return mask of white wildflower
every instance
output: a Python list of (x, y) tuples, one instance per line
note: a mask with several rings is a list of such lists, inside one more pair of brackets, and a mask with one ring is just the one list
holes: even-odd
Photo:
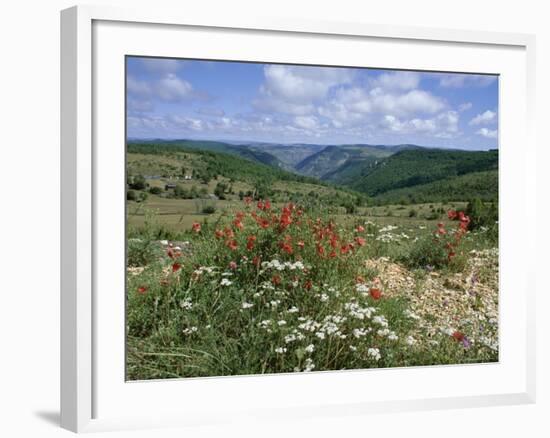
[(378, 348), (368, 348), (367, 353), (367, 355), (377, 361), (381, 359), (381, 357), (380, 352)]
[(193, 305), (192, 301), (188, 298), (186, 299), (181, 301), (180, 303), (180, 307), (183, 309), (188, 310), (192, 308), (193, 306)]
[(189, 335), (196, 332), (199, 329), (195, 326), (193, 326), (182, 330), (182, 333), (185, 335)]
[(220, 283), (221, 286), (229, 286), (233, 284), (231, 281), (226, 278), (222, 278), (221, 282)]
[(305, 351), (309, 353), (311, 353), (315, 350), (315, 346), (313, 344), (309, 344), (309, 345), (305, 347)]
[(287, 352), (287, 348), (285, 347), (277, 347), (279, 348), (275, 348), (275, 352), (279, 354), (283, 354), (283, 353)]
[(243, 302), (241, 306), (243, 310), (244, 309), (247, 309), (253, 307), (254, 304), (246, 302)]

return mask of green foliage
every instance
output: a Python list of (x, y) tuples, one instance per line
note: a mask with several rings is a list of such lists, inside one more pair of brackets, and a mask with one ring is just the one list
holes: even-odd
[(413, 149), (400, 151), (386, 159), (364, 177), (357, 180), (350, 187), (374, 196), (396, 189), (426, 184), (474, 172), (480, 172), (498, 169), (498, 151), (462, 151), (427, 149)]
[(417, 211), (414, 209), (410, 209), (408, 215), (411, 219), (412, 218), (417, 216)]
[(437, 268), (441, 268), (448, 265), (448, 255), (443, 245), (440, 244), (433, 235), (428, 235), (418, 239), (415, 243), (413, 243), (407, 256), (402, 260), (408, 267), (415, 268), (424, 268), (428, 267)]
[(149, 193), (156, 195), (160, 195), (163, 191), (162, 188), (155, 186), (149, 188)]
[(137, 199), (137, 195), (135, 191), (133, 190), (128, 190), (126, 194), (126, 199), (130, 201), (136, 201)]
[(375, 198), (379, 204), (411, 203), (446, 202), (449, 200), (462, 201), (467, 201), (476, 197), (481, 199), (486, 202), (495, 202), (498, 198), (498, 170), (492, 170), (490, 171), (469, 173), (464, 175), (446, 178), (426, 184), (422, 184), (388, 191), (380, 194)]
[(202, 208), (202, 213), (207, 214), (212, 214), (216, 212), (216, 207), (212, 205), (207, 205)]
[(130, 185), (130, 188), (136, 190), (142, 190), (146, 189), (147, 185), (145, 178), (141, 175), (136, 175), (132, 177)]
[(497, 225), (498, 217), (498, 209), (496, 203), (483, 203), (478, 197), (469, 202), (464, 213), (470, 217), (469, 230), (476, 230), (483, 227), (488, 228), (492, 228)]

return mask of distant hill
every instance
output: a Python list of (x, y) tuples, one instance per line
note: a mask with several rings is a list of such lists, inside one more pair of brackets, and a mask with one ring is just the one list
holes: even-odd
[[(362, 144), (350, 145), (320, 145), (306, 144), (284, 145), (268, 143), (232, 143), (220, 141), (184, 140), (159, 140), (131, 141), (128, 145), (128, 150), (137, 153), (144, 152), (164, 155), (176, 152), (194, 151), (201, 156), (198, 168), (205, 167), (202, 173), (216, 173), (241, 180), (256, 180), (264, 177), (273, 181), (281, 180), (329, 185), (361, 193), (384, 203), (416, 200), (420, 202), (430, 202), (443, 199), (456, 200), (466, 200), (476, 197), (487, 200), (498, 198), (498, 150), (482, 151), (469, 151), (454, 149), (438, 149), (409, 144), (391, 146)], [(142, 174), (158, 174), (158, 169), (141, 169)], [(157, 168), (168, 169), (166, 163)], [(177, 168), (169, 172), (178, 172)]]
[(338, 180), (335, 176), (336, 172), (341, 168), (345, 166), (349, 166), (350, 162), (356, 163), (369, 162), (389, 156), (392, 152), (366, 146), (351, 146), (347, 145), (335, 146), (328, 146), (298, 163), (295, 167), (297, 171), (303, 174), (317, 177), (323, 179), (327, 176), (331, 175), (333, 180)]
[(292, 167), (279, 160), (276, 156), (269, 153), (269, 151), (259, 147), (254, 147), (247, 145), (234, 144), (218, 141), (178, 139), (180, 140), (158, 140), (132, 141), (132, 144), (143, 144), (181, 147), (206, 151), (219, 152), (235, 155), (273, 167), (292, 171)]
[(430, 183), (441, 180), (474, 172), (480, 172), (494, 170), (498, 170), (498, 151), (466, 151), (435, 149), (414, 149), (399, 151), (382, 161), (367, 173), (353, 181), (349, 186), (354, 189), (365, 193), (371, 196), (376, 196), (389, 191), (409, 187)]
[(494, 201), (498, 200), (498, 170), (489, 170), (491, 171), (467, 173), (463, 175), (450, 177), (432, 182), (388, 191), (376, 197), (376, 201), (383, 204), (413, 203), (445, 202), (456, 201), (469, 201), (475, 198), (479, 198), (483, 201)]

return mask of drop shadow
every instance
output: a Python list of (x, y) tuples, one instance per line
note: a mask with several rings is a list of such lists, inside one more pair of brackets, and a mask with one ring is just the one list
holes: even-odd
[(51, 424), (49, 425), (59, 426), (60, 424), (60, 413), (57, 411), (35, 411), (35, 416), (39, 418), (45, 422)]

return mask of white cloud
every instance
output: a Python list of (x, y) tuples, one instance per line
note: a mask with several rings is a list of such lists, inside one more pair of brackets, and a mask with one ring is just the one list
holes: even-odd
[(259, 109), (295, 115), (304, 115), (311, 114), (315, 109), (314, 103), (318, 102), (325, 98), (332, 87), (349, 83), (353, 78), (354, 74), (351, 70), (343, 68), (325, 68), (298, 66), (274, 65), (268, 65), (263, 68), (265, 81), (260, 88), (260, 97), (252, 103)]
[(473, 106), (471, 102), (466, 102), (459, 105), (458, 110), (459, 112), (463, 112), (468, 110), (472, 108)]
[(264, 67), (265, 84), (264, 87), (265, 91), (275, 97), (281, 97), (288, 101), (306, 103), (325, 97), (329, 89), (334, 86), (347, 83), (351, 81), (353, 74), (350, 70), (342, 68), (324, 68), (297, 66), (269, 65)]
[(487, 128), (481, 128), (475, 133), (482, 136), (488, 138), (496, 139), (498, 136), (498, 131), (496, 130), (491, 130)]
[(339, 89), (328, 103), (319, 107), (318, 111), (320, 115), (329, 118), (335, 127), (350, 126), (365, 122), (380, 115), (390, 115), (398, 117), (408, 117), (418, 114), (434, 114), (446, 107), (444, 100), (425, 91), (416, 89), (404, 92), (387, 91), (379, 87), (369, 90), (358, 87)]
[(452, 88), (473, 87), (484, 87), (489, 85), (493, 83), (497, 78), (497, 76), (493, 75), (460, 74), (454, 73), (456, 74), (446, 74), (442, 76), (440, 74), (436, 74), (440, 77), (439, 85), (442, 87)]
[(312, 130), (320, 128), (319, 127), (319, 123), (317, 118), (313, 116), (298, 116), (294, 118), (294, 124), (296, 127), (308, 130)]
[(387, 115), (383, 116), (380, 122), (380, 127), (394, 133), (405, 134), (420, 134), (427, 135), (438, 138), (451, 138), (456, 137), (459, 133), (458, 125), (459, 119), (459, 114), (455, 111), (446, 111), (434, 117), (425, 119), (417, 118), (406, 120), (402, 120), (395, 116), (391, 115)]
[(474, 126), (482, 124), (488, 124), (495, 123), (497, 120), (497, 113), (490, 110), (488, 110), (474, 117), (469, 123), (470, 125)]
[(380, 75), (375, 79), (372, 82), (374, 88), (380, 87), (380, 88), (388, 90), (409, 90), (417, 88), (420, 82), (420, 75), (415, 72), (397, 71), (399, 72), (384, 73)]
[(169, 73), (155, 83), (155, 87), (154, 87), (156, 96), (162, 100), (168, 102), (177, 102), (190, 98), (192, 93), (192, 87), (190, 83), (182, 79), (178, 78), (175, 74)]
[(175, 103), (194, 97), (194, 93), (193, 88), (190, 83), (180, 78), (174, 74), (170, 73), (150, 82), (138, 80), (129, 75), (126, 82), (129, 106), (137, 108), (139, 107), (144, 108), (148, 106), (152, 106), (151, 100), (157, 100)]
[(140, 81), (131, 76), (128, 76), (126, 82), (126, 86), (128, 94), (135, 96), (144, 97), (151, 97), (152, 91), (150, 85), (145, 81)]

